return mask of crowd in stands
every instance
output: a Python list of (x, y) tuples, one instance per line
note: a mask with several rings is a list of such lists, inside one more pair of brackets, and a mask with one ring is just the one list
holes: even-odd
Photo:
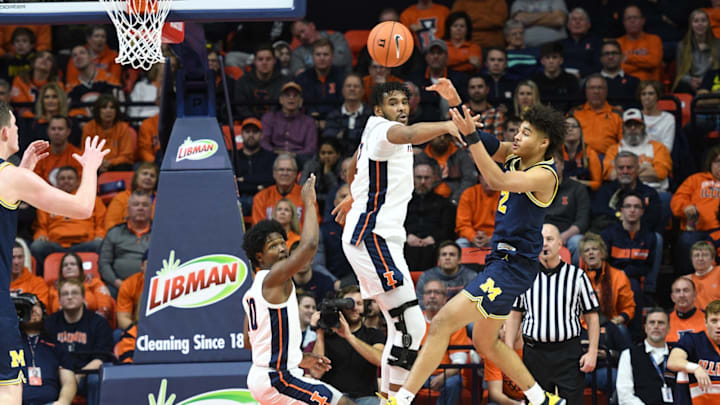
[[(315, 333), (317, 307), (327, 295), (356, 296), (354, 276), (340, 246), (342, 227), (329, 212), (348, 194), (347, 172), (367, 120), (375, 111), (369, 103), (373, 85), (389, 81), (404, 82), (409, 90), (409, 123), (448, 119), (448, 104), (426, 87), (443, 77), (451, 79), (465, 103), (496, 138), (512, 142), (518, 134), (524, 108), (547, 103), (567, 114), (565, 143), (555, 158), (559, 181), (557, 197), (547, 210), (546, 222), (555, 226), (568, 253), (567, 261), (585, 270), (597, 296), (608, 356), (644, 339), (646, 309), (660, 305), (670, 310), (668, 342), (676, 342), (684, 331), (704, 329), (702, 310), (720, 295), (720, 269), (716, 262), (720, 241), (720, 67), (720, 1), (508, 0), (422, 0), (403, 10), (383, 9), (377, 21), (400, 21), (414, 33), (415, 49), (407, 63), (392, 70), (371, 60), (366, 47), (367, 33), (341, 32), (308, 21), (243, 24), (208, 44), (208, 66), (215, 74), (220, 125), (230, 125), (226, 111), (228, 99), (239, 136), (236, 171), (239, 196), (247, 226), (270, 217), (281, 223), (288, 234), (288, 247), (298, 241), (304, 211), (299, 185), (315, 172), (322, 240), (313, 264), (293, 279), (305, 293), (300, 295), (304, 348), (332, 356), (356, 350), (360, 353), (322, 377), (342, 390), (348, 372), (356, 370), (372, 382), (382, 347), (382, 319), (372, 302), (348, 312), (335, 333)], [(84, 332), (98, 337), (94, 351), (112, 353), (112, 342), (105, 336), (115, 327), (121, 361), (131, 361), (139, 296), (142, 291), (162, 152), (158, 132), (161, 64), (143, 73), (118, 65), (111, 26), (0, 26), (0, 100), (10, 104), (18, 120), (21, 154), (31, 141), (49, 140), (51, 153), (34, 170), (50, 184), (71, 193), (77, 190), (82, 168), (71, 156), (81, 152), (86, 137), (99, 135), (111, 149), (99, 172), (125, 172), (132, 180), (101, 185), (92, 217), (82, 221), (54, 216), (20, 204), (17, 243), (13, 250), (12, 291), (35, 294), (52, 320), (53, 338), (64, 343)], [(407, 211), (405, 256), (412, 271), (422, 273), (415, 287), (428, 319), (483, 266), (477, 253), (488, 249), (501, 190), (491, 190), (478, 172), (467, 150), (447, 135), (415, 148), (414, 191)], [(462, 396), (462, 373), (439, 372), (426, 383), (449, 405)], [(518, 400), (516, 388), (490, 363), (484, 368), (491, 401)], [(359, 379), (346, 388), (356, 398), (372, 397), (375, 390)], [(446, 361), (457, 364), (472, 361), (474, 352), (449, 352)], [(72, 369), (97, 368), (105, 357), (74, 364)], [(92, 400), (92, 377), (80, 389)], [(163, 50), (174, 68), (178, 60), (168, 47)], [(472, 335), (463, 334), (452, 341), (465, 346)], [(368, 347), (361, 348), (351, 336), (357, 331)], [(618, 369), (618, 355), (601, 366)], [(253, 28), (253, 43), (238, 45)], [(687, 115), (694, 96), (699, 113)], [(611, 395), (615, 384), (604, 383)], [(522, 351), (521, 335), (514, 347)]]

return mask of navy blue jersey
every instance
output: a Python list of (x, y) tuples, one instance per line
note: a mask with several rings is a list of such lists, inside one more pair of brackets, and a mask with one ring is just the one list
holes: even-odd
[[(12, 252), (17, 229), (17, 212), (18, 202), (10, 202), (3, 199), (4, 196), (0, 195), (0, 317), (16, 317), (16, 312), (13, 304), (9, 296), (10, 277), (12, 262)], [(0, 170), (11, 164), (0, 158)]]
[[(541, 202), (530, 192), (520, 193), (501, 191), (495, 218), (495, 229), (491, 241), (492, 250), (497, 252), (498, 244), (504, 243), (512, 248), (503, 248), (505, 253), (521, 255), (525, 257), (537, 260), (543, 245), (543, 239), (541, 231), (545, 218), (545, 210), (552, 202), (557, 192), (559, 182), (552, 157), (551, 159), (539, 162), (525, 169), (525, 171), (537, 166), (544, 167), (552, 173), (555, 179), (555, 183), (552, 198), (546, 202)], [(515, 155), (509, 155), (503, 167), (504, 171), (517, 171), (521, 158)]]

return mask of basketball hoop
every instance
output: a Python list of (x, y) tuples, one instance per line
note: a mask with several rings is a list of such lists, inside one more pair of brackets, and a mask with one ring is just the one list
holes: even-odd
[(116, 29), (119, 43), (119, 53), (116, 62), (125, 65), (130, 65), (134, 68), (148, 70), (156, 63), (165, 61), (161, 50), (163, 26), (169, 12), (173, 0), (101, 0)]

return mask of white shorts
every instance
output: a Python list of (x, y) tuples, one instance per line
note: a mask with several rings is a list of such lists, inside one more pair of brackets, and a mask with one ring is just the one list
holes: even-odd
[(395, 290), (402, 285), (414, 291), (412, 279), (404, 257), (403, 244), (386, 240), (379, 236), (373, 234), (356, 246), (346, 242), (341, 245), (348, 261), (351, 265), (358, 280), (363, 299), (371, 299), (377, 295)]
[(302, 368), (298, 368), (290, 370), (279, 370), (252, 365), (247, 378), (247, 385), (254, 399), (262, 405), (270, 404), (285, 405), (305, 404), (316, 405), (337, 405), (343, 394), (330, 385), (309, 377), (304, 377)]

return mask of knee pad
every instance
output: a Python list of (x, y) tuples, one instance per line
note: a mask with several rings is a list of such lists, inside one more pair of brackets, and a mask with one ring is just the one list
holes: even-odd
[(394, 323), (395, 328), (400, 338), (399, 342), (396, 336), (393, 340), (389, 355), (393, 358), (388, 360), (388, 364), (410, 370), (417, 357), (420, 344), (424, 336), (426, 327), (424, 318), (418, 304), (418, 300), (414, 299), (388, 311), (393, 319), (397, 319)]

